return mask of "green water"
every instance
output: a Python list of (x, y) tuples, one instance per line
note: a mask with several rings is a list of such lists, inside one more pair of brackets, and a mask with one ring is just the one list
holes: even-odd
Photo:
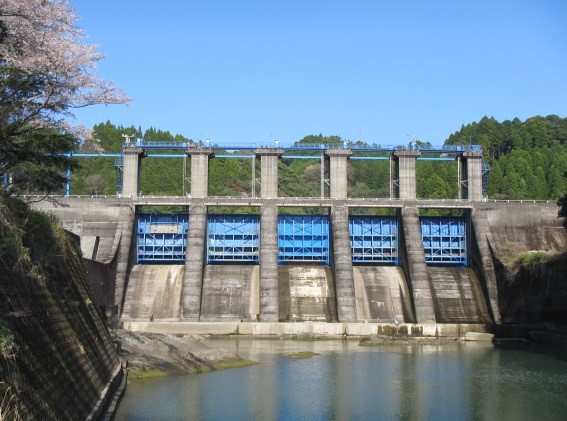
[[(129, 382), (116, 419), (126, 420), (359, 420), (567, 420), (567, 357), (551, 349), (533, 345), (501, 348), (475, 343), (455, 343), (443, 345), (394, 345), (362, 347), (356, 342), (333, 341), (233, 340), (208, 340), (209, 346), (226, 348), (258, 363), (254, 366), (202, 374)], [(307, 359), (292, 359), (281, 357), (280, 352), (310, 351), (320, 354)]]

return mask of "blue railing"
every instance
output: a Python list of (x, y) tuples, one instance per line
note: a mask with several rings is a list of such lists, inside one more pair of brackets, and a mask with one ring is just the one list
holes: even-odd
[(253, 150), (259, 148), (278, 148), (289, 151), (320, 151), (342, 149), (350, 149), (357, 152), (391, 152), (399, 150), (417, 150), (426, 153), (458, 153), (469, 151), (482, 152), (480, 145), (453, 145), (431, 146), (415, 146), (411, 144), (408, 147), (399, 145), (398, 146), (390, 145), (369, 144), (358, 142), (344, 142), (332, 144), (324, 144), (296, 142), (289, 146), (284, 146), (277, 143), (270, 145), (261, 145), (261, 143), (220, 145), (198, 142), (151, 141), (146, 141), (138, 139), (124, 145), (127, 147), (140, 147), (148, 149), (153, 149), (174, 150), (178, 149), (183, 150), (193, 147), (204, 147), (211, 148), (215, 150)]

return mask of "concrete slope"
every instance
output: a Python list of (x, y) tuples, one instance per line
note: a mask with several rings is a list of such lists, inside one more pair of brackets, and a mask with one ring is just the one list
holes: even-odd
[(278, 267), (279, 289), (279, 321), (337, 321), (337, 312), (334, 282), (330, 266), (314, 265), (284, 265)]
[(123, 311), (123, 318), (134, 318), (151, 320), (162, 319), (177, 319), (180, 315), (180, 304), (182, 284), (184, 269), (184, 265), (135, 265), (130, 274)]
[(480, 283), (476, 275), (472, 269), (459, 267), (439, 267), (429, 266), (428, 270), (431, 281), (434, 308), (437, 323), (490, 323), (491, 320), (482, 291)]
[(207, 265), (204, 272), (200, 321), (226, 321), (257, 320), (259, 311), (259, 265)]
[(411, 305), (411, 299), (404, 275), (403, 270), (399, 267), (387, 266), (353, 266), (356, 303), (357, 319), (362, 320), (386, 322), (410, 322), (414, 320)]

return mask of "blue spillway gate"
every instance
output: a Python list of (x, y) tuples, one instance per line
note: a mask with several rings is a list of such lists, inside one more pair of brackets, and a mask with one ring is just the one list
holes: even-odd
[(468, 266), (467, 238), (467, 223), (464, 217), (421, 217), (420, 220), (426, 264), (444, 264)]
[(251, 215), (212, 215), (208, 217), (207, 228), (207, 264), (216, 263), (247, 262), (255, 264), (259, 264), (259, 241), (260, 227), (259, 216)]
[(137, 214), (136, 263), (181, 263), (185, 261), (186, 247), (186, 240), (188, 229), (188, 216), (183, 214), (175, 214), (169, 215), (161, 214), (157, 215), (151, 214)]
[(316, 262), (328, 265), (330, 262), (329, 231), (329, 221), (327, 216), (297, 215), (279, 215), (278, 220), (278, 263), (281, 264), (292, 262)]
[(362, 264), (366, 263), (373, 264), (379, 263), (386, 264), (398, 265), (399, 261), (398, 254), (398, 222), (396, 217), (390, 216), (351, 216), (349, 219), (349, 227), (352, 255), (352, 262)]

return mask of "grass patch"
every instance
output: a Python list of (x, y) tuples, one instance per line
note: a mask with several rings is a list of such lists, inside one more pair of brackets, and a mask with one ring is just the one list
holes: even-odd
[(526, 265), (530, 264), (538, 264), (542, 263), (547, 260), (549, 256), (547, 252), (543, 251), (532, 251), (523, 253), (518, 256), (517, 263)]
[(309, 351), (300, 351), (296, 352), (288, 352), (280, 353), (279, 355), (284, 358), (299, 359), (306, 359), (310, 358), (314, 356), (320, 355), (320, 354)]
[(239, 359), (237, 360), (232, 360), (219, 362), (219, 363), (214, 365), (214, 368), (218, 370), (222, 370), (236, 368), (249, 366), (258, 364), (256, 362), (244, 359)]

